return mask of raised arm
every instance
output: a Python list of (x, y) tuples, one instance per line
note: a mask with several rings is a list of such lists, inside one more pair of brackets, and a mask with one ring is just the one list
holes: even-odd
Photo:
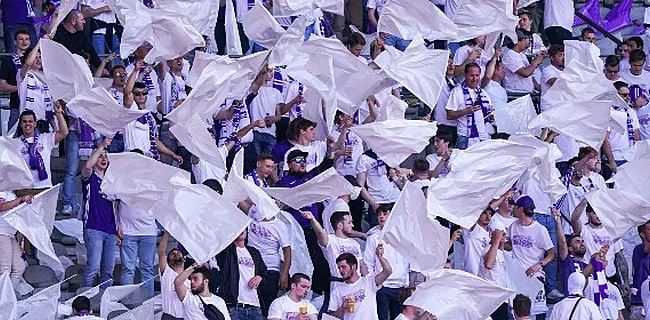
[(106, 137), (101, 143), (99, 147), (92, 153), (82, 169), (81, 176), (83, 178), (89, 178), (92, 173), (93, 168), (98, 160), (100, 155), (111, 142), (113, 137)]
[(112, 54), (102, 60), (100, 64), (97, 68), (94, 73), (94, 77), (98, 78), (102, 77), (103, 72), (109, 62), (111, 62), (116, 58), (116, 54)]
[(378, 258), (382, 268), (382, 271), (375, 276), (375, 282), (376, 286), (380, 286), (392, 273), (392, 267), (384, 256), (384, 249), (382, 244), (378, 244), (376, 251), (376, 254)]
[(187, 293), (187, 288), (184, 283), (189, 277), (192, 272), (197, 266), (197, 264), (195, 263), (183, 271), (175, 278), (174, 283), (175, 290), (177, 295), (180, 300), (180, 301), (184, 301), (185, 296)]
[[(256, 120), (238, 131), (236, 134), (237, 140), (240, 140), (247, 134), (256, 127), (261, 128), (267, 127), (264, 120)], [(232, 139), (230, 139), (225, 143), (225, 148), (226, 146), (227, 150), (231, 150), (235, 145), (236, 141)]]
[(588, 203), (586, 198), (579, 203), (573, 211), (571, 215), (571, 223), (574, 233), (578, 235), (581, 234), (582, 228), (582, 224), (580, 220), (580, 217), (584, 211)]
[(54, 104), (54, 111), (57, 121), (57, 130), (55, 133), (55, 144), (57, 144), (63, 140), (68, 134), (68, 128), (67, 124), (63, 115), (63, 105), (57, 100)]
[(486, 67), (486, 70), (484, 76), (481, 81), (481, 87), (484, 88), (489, 84), (494, 73), (496, 68), (496, 64), (502, 52), (502, 48), (498, 48)]
[(568, 255), (568, 245), (562, 228), (561, 213), (557, 209), (553, 208), (550, 210), (555, 221), (555, 226), (558, 242), (558, 253), (560, 260), (565, 260)]
[(505, 233), (499, 230), (492, 231), (491, 238), (490, 247), (484, 257), (484, 267), (490, 270), (493, 269), (496, 262), (496, 256), (498, 252), (500, 243)]
[(368, 124), (374, 122), (375, 122), (378, 117), (377, 106), (377, 101), (375, 97), (371, 96), (366, 99), (369, 107), (369, 115), (364, 120), (362, 124)]
[(317, 220), (310, 211), (301, 211), (301, 213), (302, 217), (309, 220), (314, 231), (317, 237), (318, 243), (321, 247), (327, 247), (329, 238), (327, 233)]
[(517, 70), (516, 71), (515, 73), (522, 77), (526, 77), (525, 78), (529, 77), (533, 74), (537, 67), (538, 67), (542, 64), (544, 57), (544, 55), (540, 53), (540, 54), (536, 55), (528, 67), (523, 67)]
[(25, 62), (21, 67), (19, 71), (20, 73), (20, 78), (23, 79), (26, 75), (26, 74), (30, 69), (33, 65), (38, 54), (39, 54), (40, 48), (40, 41), (39, 41), (26, 57)]
[(136, 81), (137, 81), (139, 70), (144, 66), (144, 62), (141, 60), (136, 61), (136, 62), (133, 70), (129, 76), (125, 85), (123, 89), (123, 102), (125, 108), (129, 109), (133, 103), (134, 99), (132, 93)]
[(167, 267), (167, 252), (166, 252), (168, 244), (169, 238), (169, 234), (167, 230), (165, 230), (157, 247), (158, 259), (159, 265), (158, 263), (159, 273), (162, 275), (164, 271)]

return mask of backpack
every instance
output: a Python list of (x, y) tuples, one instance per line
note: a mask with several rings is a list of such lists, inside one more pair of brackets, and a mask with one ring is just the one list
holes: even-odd
[(225, 320), (225, 318), (221, 311), (214, 305), (210, 304), (206, 304), (201, 297), (197, 295), (199, 298), (204, 307), (204, 316), (209, 320)]

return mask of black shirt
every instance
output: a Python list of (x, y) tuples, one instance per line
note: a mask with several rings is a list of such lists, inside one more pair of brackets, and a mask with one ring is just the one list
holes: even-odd
[(61, 44), (65, 47), (72, 53), (81, 55), (81, 52), (84, 52), (90, 56), (90, 64), (96, 68), (100, 65), (101, 61), (98, 56), (90, 38), (82, 31), (71, 33), (65, 29), (63, 25), (59, 25), (57, 29), (56, 33), (53, 40)]
[[(18, 70), (13, 60), (13, 55), (8, 56), (0, 58), (0, 79), (5, 80), (8, 84), (16, 86), (17, 84), (16, 78)], [(18, 91), (10, 93), (10, 109), (18, 109), (20, 102), (18, 94)]]

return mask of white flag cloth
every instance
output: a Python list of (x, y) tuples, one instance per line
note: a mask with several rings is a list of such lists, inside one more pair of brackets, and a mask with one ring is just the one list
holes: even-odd
[(200, 51), (196, 51), (193, 63), (187, 76), (185, 81), (187, 86), (194, 88), (197, 84), (199, 78), (211, 62), (223, 62), (227, 64), (232, 63), (233, 59), (232, 59), (225, 55), (221, 56), (207, 53)]
[(56, 17), (50, 23), (51, 31), (49, 35), (51, 39), (54, 37), (57, 30), (57, 28), (60, 24), (72, 10), (76, 8), (79, 0), (61, 0), (60, 4), (56, 10), (57, 15), (53, 16)]
[(478, 277), (460, 270), (442, 269), (427, 275), (427, 281), (417, 286), (415, 292), (403, 304), (417, 306), (434, 315), (440, 320), (456, 320), (460, 319), (467, 320), (485, 319), (503, 303), (507, 300), (513, 291), (500, 287)]
[[(164, 117), (176, 123), (187, 123), (194, 114), (198, 114), (201, 120), (209, 119), (218, 112), (219, 108), (224, 102), (228, 94), (230, 83), (228, 77), (220, 76), (215, 73), (217, 70), (211, 69), (207, 72), (202, 74), (198, 81), (197, 85), (180, 105)], [(206, 126), (202, 124), (201, 127), (203, 128)]]
[(442, 268), (446, 260), (449, 247), (449, 229), (444, 227), (432, 216), (427, 214), (427, 208), (423, 204), (426, 200), (420, 186), (409, 182), (404, 187), (382, 231), (383, 240), (392, 246), (410, 262), (413, 269), (422, 273), (435, 271)]
[(558, 133), (567, 135), (579, 142), (583, 142), (597, 150), (599, 150), (607, 134), (607, 129), (610, 122), (610, 115), (611, 105), (610, 101), (587, 101), (579, 100), (561, 103), (550, 109), (541, 113), (528, 124), (529, 129), (548, 128)]
[(6, 191), (15, 190), (32, 187), (34, 183), (33, 176), (20, 151), (22, 146), (19, 140), (10, 138), (7, 136), (2, 136), (0, 139), (0, 191)]
[(405, 53), (391, 46), (386, 46), (384, 51), (373, 61), (378, 65), (390, 76), (402, 84), (426, 104), (429, 106), (435, 106), (443, 86), (447, 62), (449, 59), (449, 50), (440, 50), (428, 49), (424, 46), (422, 38), (419, 38), (411, 42)]
[(60, 297), (61, 289), (61, 284), (67, 280), (64, 280), (42, 290), (30, 297), (24, 300), (18, 301), (17, 305), (18, 315), (20, 320), (32, 320), (55, 319), (58, 311), (58, 301)]
[[(514, 290), (516, 294), (517, 292), (529, 297), (531, 301), (535, 301), (537, 295), (543, 287), (545, 285), (534, 277), (528, 277), (526, 274), (526, 269), (519, 263), (514, 260), (510, 252), (504, 252), (505, 261), (505, 265), (508, 281), (508, 288)], [(510, 298), (514, 298), (514, 295)]]
[(566, 68), (560, 74), (552, 87), (543, 94), (541, 99), (547, 105), (551, 107), (564, 102), (600, 100), (610, 100), (614, 97), (618, 97), (617, 93), (611, 82), (605, 78), (601, 70), (595, 71), (575, 59), (565, 64)]
[(453, 40), (457, 38), (458, 28), (441, 10), (428, 0), (388, 0), (380, 14), (377, 28), (379, 32), (384, 32), (393, 35), (398, 36), (403, 39), (414, 39), (420, 37), (433, 40)]
[(203, 35), (213, 35), (219, 12), (219, 0), (158, 0), (154, 3), (156, 7), (168, 12), (183, 14), (189, 21), (195, 29), (199, 31)]
[(615, 189), (633, 193), (640, 195), (645, 199), (650, 199), (650, 174), (649, 167), (650, 169), (650, 158), (643, 158), (630, 161), (618, 168), (616, 175), (613, 176), (611, 180), (615, 183)]
[(68, 102), (78, 94), (90, 88), (94, 84), (91, 71), (84, 59), (80, 56), (72, 53), (60, 43), (46, 39), (41, 39), (40, 44), (43, 69), (46, 81), (54, 99), (61, 99)]
[(295, 48), (299, 47), (304, 42), (305, 36), (305, 32), (307, 25), (307, 20), (304, 15), (295, 19), (290, 27), (282, 34), (273, 47), (268, 59), (268, 65), (271, 67), (289, 65), (293, 57), (296, 52)]
[(153, 298), (146, 301), (141, 305), (122, 314), (116, 317), (111, 319), (118, 320), (154, 320), (154, 303)]
[(586, 194), (586, 198), (601, 221), (602, 225), (613, 238), (620, 238), (630, 229), (646, 222), (650, 219), (650, 201), (635, 193), (616, 189), (595, 189)]
[(294, 275), (297, 272), (306, 274), (311, 277), (314, 269), (311, 259), (302, 227), (292, 215), (285, 211), (280, 211), (277, 216), (280, 220), (284, 222), (287, 227), (290, 231), (290, 240), (292, 255), (292, 259), (289, 272)]
[(60, 261), (54, 250), (50, 237), (53, 229), (60, 184), (49, 189), (40, 193), (34, 197), (31, 204), (24, 203), (10, 210), (2, 216), (7, 223), (26, 237), (34, 247), (49, 258), (54, 265), (55, 274), (58, 271), (62, 273), (64, 271)]
[(225, 147), (217, 147), (215, 141), (206, 129), (205, 124), (196, 113), (195, 114), (185, 122), (173, 124), (169, 129), (183, 146), (200, 159), (220, 168), (225, 172), (226, 170), (226, 159), (228, 151)]
[(600, 56), (600, 49), (595, 45), (587, 41), (571, 40), (564, 40), (565, 56), (565, 65), (569, 65), (572, 60), (576, 60), (595, 71), (599, 72), (604, 69), (604, 63)]
[(107, 319), (108, 315), (113, 311), (124, 310), (129, 310), (124, 305), (118, 302), (118, 301), (136, 291), (143, 284), (142, 283), (138, 284), (116, 286), (107, 287), (101, 298), (100, 313), (101, 318)]
[(156, 218), (172, 236), (180, 242), (198, 263), (206, 262), (234, 241), (249, 224), (250, 219), (229, 200), (206, 186), (201, 184), (174, 187), (170, 192), (165, 194), (152, 210)]
[(344, 0), (277, 0), (273, 2), (274, 10), (277, 14), (279, 16), (285, 17), (309, 14), (315, 10), (313, 9), (319, 8), (324, 11), (330, 12), (344, 17)]
[(330, 168), (303, 184), (292, 188), (266, 188), (263, 190), (276, 199), (293, 208), (297, 209), (302, 208), (321, 201), (331, 198), (335, 198), (341, 195), (351, 194), (355, 193), (354, 187), (344, 178), (336, 172), (335, 168)]
[(224, 187), (223, 197), (235, 203), (249, 199), (256, 205), (257, 210), (263, 214), (265, 218), (271, 218), (278, 214), (280, 210), (275, 201), (260, 188), (252, 182), (243, 178), (242, 174), (243, 170), (243, 159), (244, 153), (241, 149), (235, 156), (230, 173)]
[(395, 120), (403, 120), (405, 112), (408, 106), (408, 104), (404, 101), (389, 93), (384, 101), (380, 102), (378, 113), (378, 121)]
[(367, 144), (379, 157), (383, 161), (390, 166), (396, 168), (409, 156), (414, 153), (418, 153), (424, 149), (429, 142), (429, 138), (435, 136), (437, 129), (436, 123), (419, 120), (389, 120), (381, 122), (377, 122), (351, 127), (350, 131), (362, 138)]
[(528, 132), (528, 123), (537, 115), (530, 95), (526, 95), (510, 102), (501, 108), (496, 108), (494, 111), (495, 122), (499, 132), (504, 132), (509, 134), (513, 134), (517, 132)]
[(9, 277), (9, 272), (6, 272), (0, 275), (0, 313), (7, 317), (6, 319), (14, 319), (16, 312), (16, 305), (17, 301), (13, 286)]
[(100, 86), (96, 86), (85, 90), (78, 94), (75, 98), (68, 102), (67, 107), (77, 116), (85, 121), (97, 132), (105, 136), (113, 136), (117, 132), (125, 127), (129, 123), (135, 120), (149, 111), (147, 110), (137, 110), (136, 108), (126, 109), (119, 103), (115, 99), (107, 90)]
[(181, 169), (174, 167), (136, 153), (118, 153), (109, 155), (110, 164), (107, 169), (103, 180), (101, 186), (102, 191), (106, 194), (115, 196), (129, 205), (148, 212), (155, 203), (159, 202), (163, 194), (171, 189), (172, 185), (179, 186), (190, 185), (190, 173)]
[(56, 220), (54, 223), (54, 227), (58, 230), (63, 234), (67, 236), (74, 237), (82, 244), (84, 243), (83, 234), (83, 221), (75, 218), (69, 218), (71, 219)]
[(256, 4), (246, 13), (242, 16), (242, 24), (245, 33), (250, 40), (268, 49), (272, 48), (284, 33), (285, 31), (282, 27), (271, 14), (260, 2), (256, 2)]
[(530, 165), (534, 156), (535, 148), (533, 147), (503, 140), (489, 140), (475, 144), (464, 150), (455, 150), (450, 161), (451, 171), (444, 179), (436, 179), (428, 189), (427, 200), (428, 213), (442, 217), (467, 229), (471, 228), (476, 222), (481, 213), (495, 196), (500, 196), (512, 187)]
[[(313, 121), (318, 125), (314, 128), (315, 134), (315, 140), (326, 140), (329, 135), (329, 129), (333, 127), (333, 119), (337, 109), (323, 102), (323, 99), (319, 93), (307, 86), (308, 90), (305, 91), (303, 97), (303, 102), (305, 106), (303, 109), (303, 118)], [(331, 100), (335, 103), (335, 98)], [(331, 112), (324, 110), (326, 108)], [(326, 118), (325, 114), (329, 114)]]
[(226, 53), (229, 55), (241, 55), (244, 53), (241, 46), (241, 40), (239, 35), (239, 31), (235, 13), (234, 5), (232, 1), (226, 1), (225, 12), (225, 23), (226, 49)]
[(483, 35), (487, 35), (485, 49), (490, 57), (494, 51), (494, 46), (501, 33), (508, 36), (512, 39), (516, 39), (516, 35), (514, 31), (518, 23), (518, 17), (513, 14), (513, 2), (509, 0), (464, 0), (459, 3), (452, 21), (457, 27), (458, 31), (456, 41), (467, 40)]

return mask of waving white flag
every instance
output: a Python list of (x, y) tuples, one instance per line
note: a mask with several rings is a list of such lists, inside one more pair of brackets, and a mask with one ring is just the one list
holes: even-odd
[(169, 129), (183, 146), (184, 146), (194, 155), (200, 159), (220, 168), (225, 172), (226, 170), (226, 159), (228, 151), (225, 147), (217, 147), (215, 141), (206, 129), (205, 124), (196, 113), (186, 121), (187, 122), (174, 124)]
[(31, 320), (54, 319), (56, 318), (58, 309), (58, 302), (61, 292), (61, 284), (67, 280), (64, 280), (42, 290), (30, 297), (24, 300), (18, 301), (17, 306), (17, 315), (19, 320)]
[[(69, 101), (76, 95), (90, 88), (94, 84), (91, 71), (84, 59), (80, 56), (72, 53), (60, 43), (47, 39), (41, 39), (40, 44), (43, 70), (48, 86), (54, 98)], [(65, 0), (64, 2), (76, 2), (72, 0)]]
[(647, 169), (650, 168), (650, 159), (646, 158), (629, 161), (618, 168), (616, 175), (613, 176), (611, 180), (615, 183), (615, 189), (637, 194), (641, 196), (645, 199), (650, 199), (650, 171)]
[(0, 275), (0, 314), (4, 315), (9, 319), (14, 319), (16, 312), (16, 301), (17, 303), (16, 295), (9, 276), (10, 272), (6, 272)]
[(316, 9), (319, 8), (324, 11), (330, 12), (337, 15), (344, 16), (344, 0), (275, 0), (273, 3), (275, 15), (284, 17), (295, 16), (310, 14)]
[(226, 48), (226, 53), (229, 55), (242, 55), (243, 53), (239, 31), (235, 13), (234, 5), (232, 1), (226, 1), (225, 10), (225, 22)]
[(414, 153), (418, 153), (424, 149), (428, 143), (430, 137), (435, 136), (437, 129), (436, 123), (419, 120), (389, 120), (381, 122), (377, 122), (351, 127), (350, 131), (362, 138), (375, 153), (388, 165), (396, 168), (409, 156)]
[(250, 40), (270, 50), (285, 32), (285, 31), (264, 6), (260, 2), (256, 2), (256, 4), (246, 13), (242, 16), (242, 23), (244, 31), (249, 39)]
[(137, 307), (119, 315), (111, 319), (118, 320), (154, 320), (154, 302), (153, 300), (155, 297), (144, 302), (144, 303)]
[(305, 32), (307, 25), (307, 20), (305, 16), (300, 16), (295, 19), (291, 25), (276, 42), (272, 49), (268, 59), (268, 65), (271, 67), (289, 65), (296, 52), (295, 48), (299, 47), (304, 41), (305, 37)]
[(21, 151), (22, 144), (16, 139), (9, 138), (8, 136), (2, 136), (0, 139), (0, 191), (6, 191), (15, 190), (32, 187), (34, 183), (33, 176), (27, 164), (22, 156)]
[(378, 113), (378, 121), (395, 120), (403, 120), (405, 112), (408, 107), (407, 103), (391, 94), (389, 94), (384, 101), (380, 102)]
[(290, 231), (290, 239), (292, 255), (292, 261), (289, 272), (291, 274), (298, 272), (306, 274), (311, 277), (313, 273), (314, 267), (311, 259), (302, 227), (292, 215), (285, 211), (280, 211), (277, 217), (287, 225), (287, 227)]
[(124, 305), (118, 302), (118, 301), (136, 291), (143, 283), (138, 284), (116, 286), (107, 287), (101, 298), (100, 313), (101, 318), (107, 319), (108, 315), (113, 311), (124, 310), (129, 310)]
[(565, 60), (565, 65), (569, 65), (573, 59), (580, 61), (584, 65), (595, 71), (599, 72), (604, 69), (604, 63), (600, 56), (600, 49), (596, 45), (586, 41), (572, 40), (566, 40), (562, 43), (564, 44)]
[(610, 100), (618, 98), (616, 90), (608, 79), (603, 74), (601, 70), (597, 71), (588, 67), (576, 59), (566, 62), (566, 67), (560, 74), (552, 87), (543, 94), (541, 100), (542, 106), (547, 106), (548, 109), (565, 102), (600, 100)]
[(494, 47), (501, 33), (508, 36), (512, 39), (516, 39), (516, 35), (514, 31), (518, 23), (518, 17), (513, 14), (513, 2), (510, 0), (461, 0), (452, 19), (453, 23), (457, 26), (457, 41), (468, 40), (483, 35), (487, 35), (485, 47), (488, 56), (492, 55), (494, 51)]
[(442, 269), (427, 275), (427, 281), (417, 286), (416, 290), (403, 304), (419, 307), (436, 316), (438, 320), (479, 319), (485, 319), (501, 305), (506, 301), (513, 291), (500, 287), (478, 277), (460, 270)]
[(495, 122), (499, 132), (504, 132), (509, 134), (513, 134), (519, 132), (528, 132), (528, 123), (537, 115), (530, 95), (526, 95), (509, 102), (502, 108), (496, 108), (494, 111)]
[(303, 184), (293, 188), (266, 188), (263, 190), (273, 197), (293, 208), (299, 209), (330, 198), (335, 198), (341, 195), (351, 194), (355, 194), (355, 189), (347, 180), (337, 173), (334, 168), (330, 168)]
[(384, 32), (405, 39), (414, 39), (420, 37), (433, 40), (453, 40), (457, 38), (458, 28), (441, 10), (428, 0), (388, 0), (385, 5), (380, 15), (377, 28), (379, 32)]
[(219, 12), (219, 0), (158, 0), (154, 3), (156, 7), (168, 12), (182, 14), (189, 20), (193, 27), (203, 35), (213, 35)]
[(54, 38), (58, 27), (72, 10), (76, 8), (79, 1), (77, 0), (61, 0), (60, 4), (56, 10), (56, 15), (53, 15), (53, 19), (50, 23), (51, 25), (47, 27), (52, 29), (49, 34), (50, 39)]
[(585, 195), (589, 203), (600, 220), (603, 226), (613, 238), (620, 238), (629, 230), (650, 220), (650, 201), (635, 193), (616, 189), (597, 189), (591, 191)]
[[(519, 262), (515, 261), (510, 252), (504, 252), (505, 262), (505, 266), (507, 274), (508, 284), (508, 288), (514, 290), (516, 294), (517, 292), (529, 297), (533, 301), (535, 300), (537, 295), (543, 288), (544, 284), (534, 277), (528, 277), (526, 274), (526, 268), (522, 266)], [(510, 298), (514, 298), (514, 295)]]

